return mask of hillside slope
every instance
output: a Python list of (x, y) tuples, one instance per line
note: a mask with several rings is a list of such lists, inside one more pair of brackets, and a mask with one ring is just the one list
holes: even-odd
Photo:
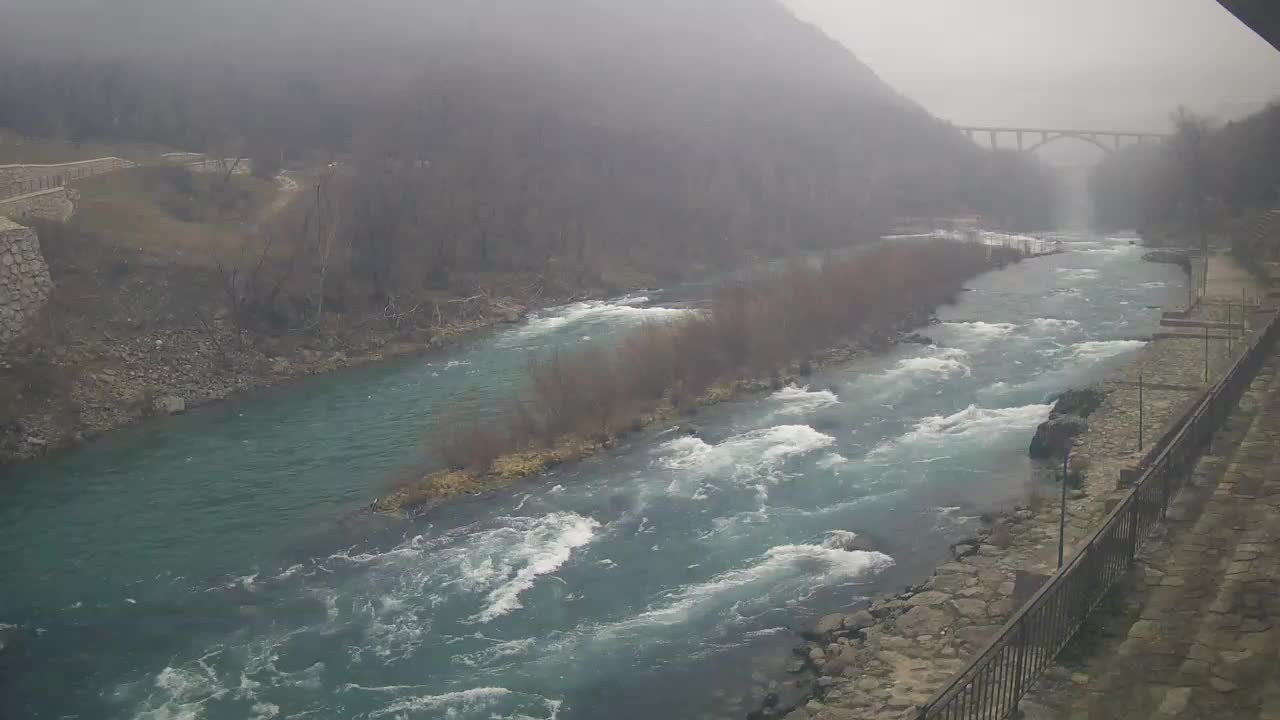
[[(418, 139), (401, 138), (401, 151), (434, 157), (469, 142), (491, 144), (495, 133), (524, 148), (540, 140), (548, 123), (565, 127), (568, 142), (597, 143), (629, 165), (638, 161), (617, 148), (628, 145), (658, 161), (669, 155), (698, 162), (702, 173), (668, 167), (615, 190), (645, 193), (690, 183), (723, 185), (731, 195), (708, 203), (721, 209), (713, 224), (765, 195), (782, 205), (770, 211), (812, 214), (821, 219), (810, 233), (821, 238), (879, 224), (892, 215), (979, 212), (1026, 226), (1046, 221), (1048, 185), (1029, 161), (992, 157), (891, 89), (847, 50), (772, 0), (550, 0), (533, 4), (503, 0), (375, 0), (357, 5), (329, 0), (284, 0), (269, 4), (244, 0), (199, 5), (142, 0), (103, 5), (82, 0), (20, 1), (0, 35), (14, 66), (52, 77), (38, 84), (16, 71), (0, 84), (0, 97), (22, 101), (3, 104), (0, 122), (27, 133), (65, 132), (84, 137), (119, 135), (199, 149), (238, 138), (259, 154), (269, 149), (300, 159), (309, 150), (349, 151), (362, 134), (386, 135), (389, 126), (414, 124)], [(88, 24), (99, 30), (73, 44), (84, 58), (110, 58), (110, 62), (49, 61), (41, 49)], [(602, 170), (584, 167), (593, 185)]]
[[(173, 395), (195, 403), (291, 377), (442, 343), (462, 330), (517, 318), (522, 307), (702, 276), (759, 259), (841, 247), (876, 236), (898, 217), (978, 213), (1015, 225), (1044, 225), (1051, 192), (1046, 173), (1022, 156), (984, 152), (888, 86), (842, 47), (771, 0), (372, 0), (358, 4), (328, 0), (173, 2), (169, 0), (8, 0), (0, 27), (0, 129), (48, 142), (14, 144), (20, 158), (34, 147), (83, 148), (141, 143), (228, 157), (251, 156), (257, 180), (191, 176), (179, 167), (147, 167), (85, 188), (81, 211), (68, 226), (40, 228), (56, 288), (50, 308), (22, 342), (0, 349), (0, 391), (9, 391), (0, 421), (0, 457), (25, 457), (153, 412), (155, 397)], [(279, 165), (291, 166), (289, 202), (258, 208)]]

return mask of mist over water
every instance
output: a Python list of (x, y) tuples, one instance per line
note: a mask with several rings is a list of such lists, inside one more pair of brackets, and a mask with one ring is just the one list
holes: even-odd
[[(10, 471), (17, 496), (0, 511), (0, 541), (21, 559), (0, 569), (0, 715), (12, 717), (235, 718), (255, 717), (642, 718), (745, 714), (754, 696), (752, 672), (780, 675), (796, 625), (922, 577), (986, 510), (1022, 498), (1028, 475), (1027, 442), (1057, 392), (1098, 378), (1125, 360), (1157, 326), (1160, 305), (1180, 298), (1184, 281), (1175, 267), (1145, 263), (1128, 238), (1061, 236), (1067, 251), (981, 276), (923, 332), (935, 346), (909, 345), (817, 373), (801, 385), (710, 409), (696, 416), (697, 437), (664, 427), (596, 457), (489, 497), (460, 500), (412, 521), (391, 521), (362, 514), (380, 480), (416, 460), (418, 437), (445, 404), (462, 402), (482, 414), (517, 387), (528, 353), (580, 342), (607, 342), (614, 332), (688, 309), (660, 306), (679, 292), (561, 306), (443, 356), (413, 359), (317, 378), (108, 438), (104, 442)], [(873, 539), (876, 551), (841, 550), (842, 531)]]

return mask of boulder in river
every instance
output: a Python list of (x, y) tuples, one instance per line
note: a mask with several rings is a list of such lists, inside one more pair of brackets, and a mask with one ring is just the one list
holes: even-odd
[(835, 549), (849, 551), (874, 551), (874, 545), (864, 537), (854, 532), (842, 530), (833, 530), (827, 532), (822, 542), (822, 547), (829, 549)]

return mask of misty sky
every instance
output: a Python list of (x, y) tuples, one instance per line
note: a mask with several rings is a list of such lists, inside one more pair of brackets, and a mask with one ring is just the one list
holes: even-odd
[(1166, 129), (1170, 110), (1180, 103), (1223, 120), (1247, 114), (1280, 95), (1280, 54), (1212, 0), (788, 0), (793, 11), (846, 45), (886, 81), (939, 116), (958, 124), (1017, 124), (1116, 129)]

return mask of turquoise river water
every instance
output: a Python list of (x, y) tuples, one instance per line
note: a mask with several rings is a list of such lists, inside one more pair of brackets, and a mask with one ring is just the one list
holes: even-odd
[[(781, 676), (795, 626), (922, 578), (984, 510), (1018, 501), (1028, 482), (1027, 442), (1057, 392), (1105, 375), (1154, 332), (1161, 305), (1181, 298), (1186, 282), (1176, 267), (1144, 263), (1129, 239), (1063, 235), (1065, 251), (980, 276), (925, 332), (937, 346), (908, 346), (818, 373), (805, 386), (715, 407), (697, 416), (698, 438), (659, 430), (584, 462), (489, 497), (461, 499), (414, 520), (394, 521), (361, 512), (387, 482), (423, 460), (422, 437), (437, 411), (460, 404), (481, 416), (518, 389), (529, 352), (607, 338), (640, 322), (689, 312), (662, 295), (565, 305), (436, 357), (408, 359), (317, 377), (115, 433), (89, 446), (1, 471), (0, 547), (0, 718), (402, 718), (515, 719), (743, 717), (769, 678)], [(877, 552), (845, 551), (826, 541), (838, 530), (873, 538)]]

